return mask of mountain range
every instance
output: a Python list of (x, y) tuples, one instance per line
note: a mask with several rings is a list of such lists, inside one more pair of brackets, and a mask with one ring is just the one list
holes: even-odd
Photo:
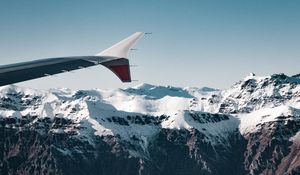
[(284, 74), (277, 74), (262, 77), (251, 74), (227, 89), (223, 89), (188, 87), (184, 88), (168, 86), (160, 86), (145, 84), (123, 89), (105, 90), (98, 89), (88, 90), (52, 89), (43, 91), (11, 85), (0, 88), (0, 174), (67, 174), (74, 175), (79, 174), (92, 175), (96, 174), (111, 175), (135, 174), (148, 175), (190, 175), (199, 174), (228, 175), (258, 174), (275, 175), (285, 175), (300, 174), (300, 75), (288, 76)]

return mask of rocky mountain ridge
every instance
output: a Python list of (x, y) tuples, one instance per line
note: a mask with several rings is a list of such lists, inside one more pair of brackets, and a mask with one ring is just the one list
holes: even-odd
[(54, 89), (47, 91), (41, 91), (13, 86), (8, 86), (0, 88), (0, 146), (0, 174), (300, 174), (300, 160), (298, 156), (300, 134), (300, 81), (299, 76), (289, 76), (282, 74), (260, 77), (251, 74), (228, 89), (222, 90), (207, 88), (183, 88), (158, 86), (143, 84), (132, 88), (111, 90), (102, 90), (98, 89), (73, 91), (68, 89)]

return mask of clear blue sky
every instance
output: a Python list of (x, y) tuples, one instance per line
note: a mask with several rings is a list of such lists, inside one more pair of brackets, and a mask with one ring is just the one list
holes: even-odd
[(49, 1), (31, 0), (22, 1), (0, 1), (0, 58), (1, 64), (5, 64), (50, 57), (84, 55), (93, 55), (137, 31), (153, 32), (153, 35), (148, 35), (137, 44), (138, 51), (130, 53), (130, 62), (139, 66), (132, 69), (132, 78), (140, 81), (128, 84), (122, 84), (112, 73), (102, 66), (98, 66), (87, 70), (81, 70), (74, 73), (61, 74), (57, 76), (20, 83), (17, 85), (43, 89), (59, 87), (66, 87), (75, 89), (106, 88), (113, 88), (131, 86), (144, 82), (157, 85), (194, 86), (198, 87), (207, 86), (219, 88), (227, 88), (251, 72), (261, 75), (266, 75), (283, 72), (289, 75), (300, 73), (300, 1), (294, 0), (184, 0), (118, 0), (93, 0), (53, 0)]

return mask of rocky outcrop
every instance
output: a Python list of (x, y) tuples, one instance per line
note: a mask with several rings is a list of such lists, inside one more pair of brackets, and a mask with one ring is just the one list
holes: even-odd
[(290, 138), (296, 135), (300, 128), (300, 119), (294, 120), (291, 119), (292, 116), (279, 116), (279, 118), (290, 118), (287, 120), (280, 120), (276, 122), (271, 122), (265, 123), (260, 125), (258, 131), (245, 136), (247, 140), (247, 147), (245, 151), (245, 159), (244, 164), (246, 169), (252, 174), (266, 174), (270, 175), (275, 174), (299, 174), (300, 172), (299, 170), (300, 166), (295, 162), (299, 161), (296, 151), (298, 148), (298, 142), (293, 143), (293, 142)]

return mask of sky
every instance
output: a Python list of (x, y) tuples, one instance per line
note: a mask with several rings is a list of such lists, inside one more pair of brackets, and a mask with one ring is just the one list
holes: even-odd
[(131, 51), (129, 57), (130, 63), (138, 66), (131, 68), (132, 79), (137, 80), (131, 83), (122, 83), (116, 76), (103, 66), (96, 66), (92, 68), (24, 82), (16, 85), (39, 89), (60, 88), (64, 87), (73, 89), (114, 88), (123, 88), (143, 83), (184, 87), (201, 87), (205, 86), (223, 89), (228, 88), (234, 83), (242, 79), (251, 72), (261, 76), (277, 73), (292, 75), (300, 73), (300, 1), (294, 0), (155, 0), (148, 1), (144, 0), (59, 0), (44, 1), (36, 0), (23, 0), (16, 1), (0, 0), (0, 65), (46, 58), (68, 56), (93, 55), (107, 48), (137, 31), (154, 33), (143, 37), (136, 46), (137, 51)]

